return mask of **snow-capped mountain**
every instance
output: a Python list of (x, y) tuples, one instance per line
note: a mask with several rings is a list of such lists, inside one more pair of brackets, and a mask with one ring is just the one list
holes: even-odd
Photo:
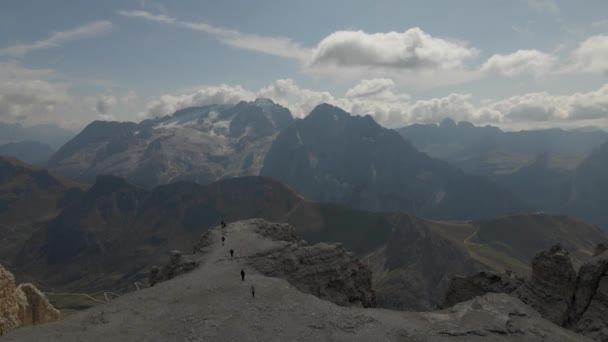
[(258, 99), (252, 102), (241, 102), (235, 105), (215, 105), (185, 108), (165, 117), (146, 120), (138, 124), (130, 122), (112, 122), (96, 121), (87, 126), (84, 130), (60, 149), (49, 161), (48, 168), (70, 178), (85, 182), (92, 182), (98, 174), (108, 174), (121, 176), (140, 186), (150, 187), (179, 180), (189, 180), (201, 183), (208, 183), (222, 178), (258, 174), (267, 151), (274, 137), (279, 131), (293, 122), (293, 118), (289, 110), (267, 99)]

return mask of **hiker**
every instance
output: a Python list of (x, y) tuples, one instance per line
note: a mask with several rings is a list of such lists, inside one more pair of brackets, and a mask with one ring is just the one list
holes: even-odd
[(231, 258), (233, 258), (234, 252), (233, 248), (232, 250), (231, 248), (230, 251)]
[(244, 281), (245, 277), (245, 272), (243, 268), (240, 273), (241, 275), (242, 281)]
[(255, 289), (254, 285), (251, 285), (251, 291), (252, 297), (255, 297)]
[(221, 226), (222, 228), (226, 228), (227, 225), (226, 224), (223, 219), (221, 222)]
[(225, 236), (222, 236), (221, 242), (222, 240), (222, 246), (224, 246), (225, 240)]

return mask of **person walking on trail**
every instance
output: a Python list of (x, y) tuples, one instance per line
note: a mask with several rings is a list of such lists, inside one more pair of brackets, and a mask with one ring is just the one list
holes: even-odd
[(224, 246), (225, 240), (225, 236), (222, 236), (221, 242), (222, 240), (222, 246)]
[(242, 281), (246, 280), (245, 279), (245, 272), (243, 268), (240, 273), (241, 275)]
[(254, 285), (251, 285), (251, 292), (253, 299), (255, 296), (255, 289)]
[(226, 228), (227, 225), (226, 224), (223, 219), (221, 222), (221, 226), (222, 228)]
[(234, 250), (232, 249), (230, 249), (230, 254), (232, 259), (234, 255)]

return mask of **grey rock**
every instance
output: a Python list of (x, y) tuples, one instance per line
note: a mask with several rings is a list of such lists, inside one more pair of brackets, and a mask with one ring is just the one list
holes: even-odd
[(161, 268), (157, 266), (153, 267), (152, 268), (149, 274), (149, 283), (153, 287), (156, 283), (172, 279), (177, 276), (191, 271), (198, 266), (198, 261), (193, 259), (192, 255), (184, 255), (180, 250), (172, 250), (169, 262)]
[[(221, 246), (221, 231), (214, 229), (209, 237), (210, 244), (205, 247), (205, 252), (195, 255), (201, 266), (183, 275), (136, 292), (124, 295), (110, 302), (68, 317), (64, 320), (33, 328), (15, 330), (2, 338), (7, 341), (160, 341), (417, 341), (421, 342), (476, 341), (514, 342), (525, 341), (570, 342), (591, 340), (550, 323), (521, 301), (505, 294), (488, 294), (442, 311), (422, 313), (342, 306), (298, 290), (297, 286), (287, 280), (263, 275), (249, 262), (274, 256), (271, 262), (292, 259), (275, 254), (277, 251), (295, 248), (311, 251), (320, 248), (309, 257), (288, 266), (296, 270), (314, 268), (312, 264), (318, 264), (319, 273), (330, 274), (337, 272), (328, 267), (337, 255), (346, 260), (349, 254), (335, 246), (304, 246), (286, 241), (275, 241), (258, 234), (252, 222), (240, 221), (228, 225), (226, 233), (231, 246)], [(226, 257), (227, 248), (233, 248), (244, 253), (238, 260)], [(238, 276), (244, 262), (247, 276), (244, 284)], [(257, 289), (255, 298), (251, 297), (249, 290), (252, 285)]]
[(486, 294), (496, 292), (508, 294), (521, 300), (535, 309), (543, 317), (558, 325), (568, 328), (599, 341), (608, 341), (608, 322), (606, 318), (608, 314), (608, 252), (604, 252), (594, 257), (581, 267), (577, 275), (572, 266), (568, 253), (557, 244), (547, 251), (540, 252), (532, 261), (532, 274), (529, 280), (515, 277), (511, 274), (497, 274), (486, 272), (482, 272), (466, 277), (453, 277), (443, 305), (448, 306)]

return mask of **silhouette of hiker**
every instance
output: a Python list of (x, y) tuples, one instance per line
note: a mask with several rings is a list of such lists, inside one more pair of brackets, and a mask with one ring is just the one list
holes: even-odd
[(255, 289), (254, 285), (251, 285), (251, 291), (252, 297), (255, 297)]
[(226, 224), (222, 219), (221, 223), (221, 227), (224, 228), (226, 227)]
[(224, 246), (225, 238), (223, 235), (221, 240), (222, 242), (222, 246)]
[(233, 258), (234, 252), (233, 248), (232, 250), (231, 248), (230, 251), (231, 258)]
[(241, 275), (242, 281), (244, 281), (245, 277), (245, 272), (243, 268), (240, 273)]

